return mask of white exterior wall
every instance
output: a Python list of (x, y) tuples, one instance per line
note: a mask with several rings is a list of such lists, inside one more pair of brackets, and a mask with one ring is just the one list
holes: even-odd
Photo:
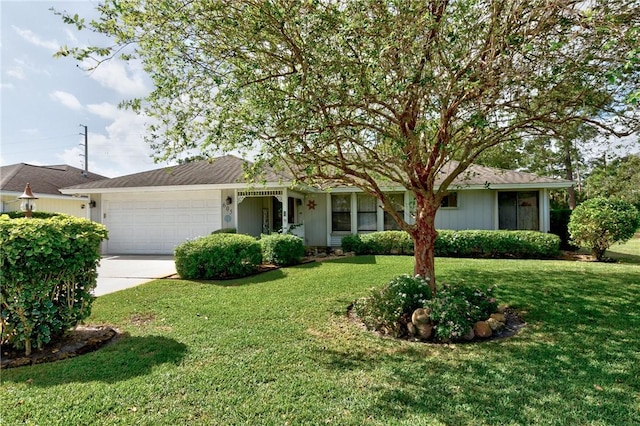
[(105, 252), (113, 254), (172, 254), (175, 247), (185, 241), (209, 234), (213, 231), (221, 228), (221, 190), (197, 190), (195, 191), (167, 191), (128, 193), (110, 193), (102, 195), (101, 212), (101, 221), (109, 230), (109, 238), (105, 245)]
[(487, 230), (495, 229), (494, 218), (494, 212), (496, 209), (495, 191), (485, 190), (470, 190), (466, 191), (457, 191), (457, 202), (458, 206), (454, 208), (440, 208), (436, 215), (435, 225), (437, 229), (464, 230), (464, 229)]
[[(481, 230), (498, 230), (498, 202), (496, 190), (477, 189), (479, 190), (464, 190), (452, 191), (457, 193), (457, 207), (441, 207), (436, 214), (435, 224), (437, 229), (462, 230), (470, 229)], [(330, 246), (339, 246), (344, 235), (351, 234), (347, 232), (341, 232), (331, 233), (331, 194), (327, 193), (324, 198), (325, 207), (321, 210), (325, 213), (324, 222), (326, 229), (326, 244)], [(539, 196), (540, 231), (548, 232), (550, 225), (550, 218), (548, 190), (542, 189)], [(356, 233), (357, 212), (356, 193), (351, 192), (351, 233)], [(411, 193), (405, 192), (405, 220), (409, 223), (414, 223), (411, 213), (411, 207), (415, 204)], [(383, 209), (378, 208), (378, 231), (383, 230)], [(319, 223), (314, 216), (314, 226)]]
[[(60, 213), (83, 218), (89, 218), (90, 216), (88, 201), (87, 199), (83, 199), (70, 197), (66, 198), (47, 198), (40, 196), (35, 201), (36, 207), (36, 211)], [(21, 201), (15, 196), (2, 195), (2, 211), (5, 212), (20, 211), (20, 207)]]
[(316, 194), (307, 194), (303, 201), (302, 208), (304, 212), (303, 214), (305, 226), (305, 245), (310, 246), (327, 246), (327, 197), (325, 193), (318, 193)]

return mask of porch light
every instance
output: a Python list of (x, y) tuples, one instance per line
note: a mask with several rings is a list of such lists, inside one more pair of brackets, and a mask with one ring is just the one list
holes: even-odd
[(29, 183), (27, 183), (24, 192), (18, 199), (24, 200), (21, 202), (20, 209), (25, 213), (25, 217), (30, 218), (32, 217), (32, 212), (36, 210), (36, 205), (34, 200), (39, 199), (34, 196)]

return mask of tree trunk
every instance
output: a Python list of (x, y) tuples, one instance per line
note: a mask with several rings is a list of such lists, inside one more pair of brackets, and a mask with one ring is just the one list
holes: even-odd
[(414, 255), (415, 261), (414, 274), (419, 275), (426, 279), (429, 283), (432, 293), (436, 293), (435, 260), (435, 244), (437, 233), (435, 226), (435, 217), (437, 210), (435, 200), (427, 200), (426, 198), (418, 196), (416, 199), (416, 225), (411, 233), (414, 243)]
[[(573, 181), (573, 165), (571, 151), (571, 143), (565, 142), (565, 155), (564, 159), (565, 173), (566, 171), (565, 178), (569, 180)], [(572, 186), (568, 188), (568, 193), (569, 197), (568, 202), (569, 207), (572, 211), (576, 206), (576, 195), (575, 188)]]

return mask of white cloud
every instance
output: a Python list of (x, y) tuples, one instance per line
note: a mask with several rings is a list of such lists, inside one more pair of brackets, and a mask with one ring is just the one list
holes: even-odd
[(0, 83), (0, 89), (4, 90), (8, 90), (13, 89), (16, 87), (11, 83)]
[(6, 74), (10, 77), (12, 77), (21, 80), (26, 80), (26, 74), (24, 69), (23, 68), (18, 66), (15, 66), (7, 70)]
[[(149, 119), (128, 110), (120, 110), (115, 105), (106, 103), (88, 105), (86, 109), (93, 114), (110, 121), (109, 125), (104, 128), (104, 132), (100, 132), (100, 129), (89, 129), (88, 143), (89, 147), (89, 170), (109, 177), (119, 176), (154, 169), (162, 166), (154, 163), (151, 150), (144, 140), (145, 124)], [(66, 150), (59, 157), (62, 161), (77, 167), (83, 167), (84, 147), (77, 146)]]
[[(100, 64), (89, 73), (90, 78), (94, 80), (104, 87), (110, 89), (114, 90), (118, 93), (130, 97), (144, 96), (148, 91), (145, 81), (146, 76), (143, 70), (137, 64), (124, 62), (115, 58), (107, 61)], [(86, 61), (82, 64), (87, 68), (90, 68), (96, 64), (90, 61)]]
[(70, 109), (75, 110), (81, 110), (83, 109), (82, 105), (78, 99), (74, 95), (67, 92), (59, 91), (55, 91), (49, 94), (51, 99), (62, 104), (64, 106)]
[(115, 105), (107, 102), (105, 102), (98, 104), (91, 104), (87, 105), (87, 110), (92, 113), (104, 119), (115, 119), (123, 115), (124, 111), (120, 109)]
[(24, 29), (17, 27), (14, 24), (12, 27), (17, 34), (22, 38), (28, 42), (34, 45), (45, 48), (49, 50), (56, 51), (59, 49), (60, 45), (57, 41), (53, 40), (47, 40), (43, 39), (38, 35), (32, 31), (28, 29)]

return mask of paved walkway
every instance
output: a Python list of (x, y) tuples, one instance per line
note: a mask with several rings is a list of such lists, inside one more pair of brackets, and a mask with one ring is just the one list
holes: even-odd
[(103, 257), (97, 270), (98, 274), (97, 285), (93, 295), (98, 296), (133, 287), (155, 279), (168, 277), (176, 273), (175, 265), (173, 256), (129, 255), (111, 255)]

